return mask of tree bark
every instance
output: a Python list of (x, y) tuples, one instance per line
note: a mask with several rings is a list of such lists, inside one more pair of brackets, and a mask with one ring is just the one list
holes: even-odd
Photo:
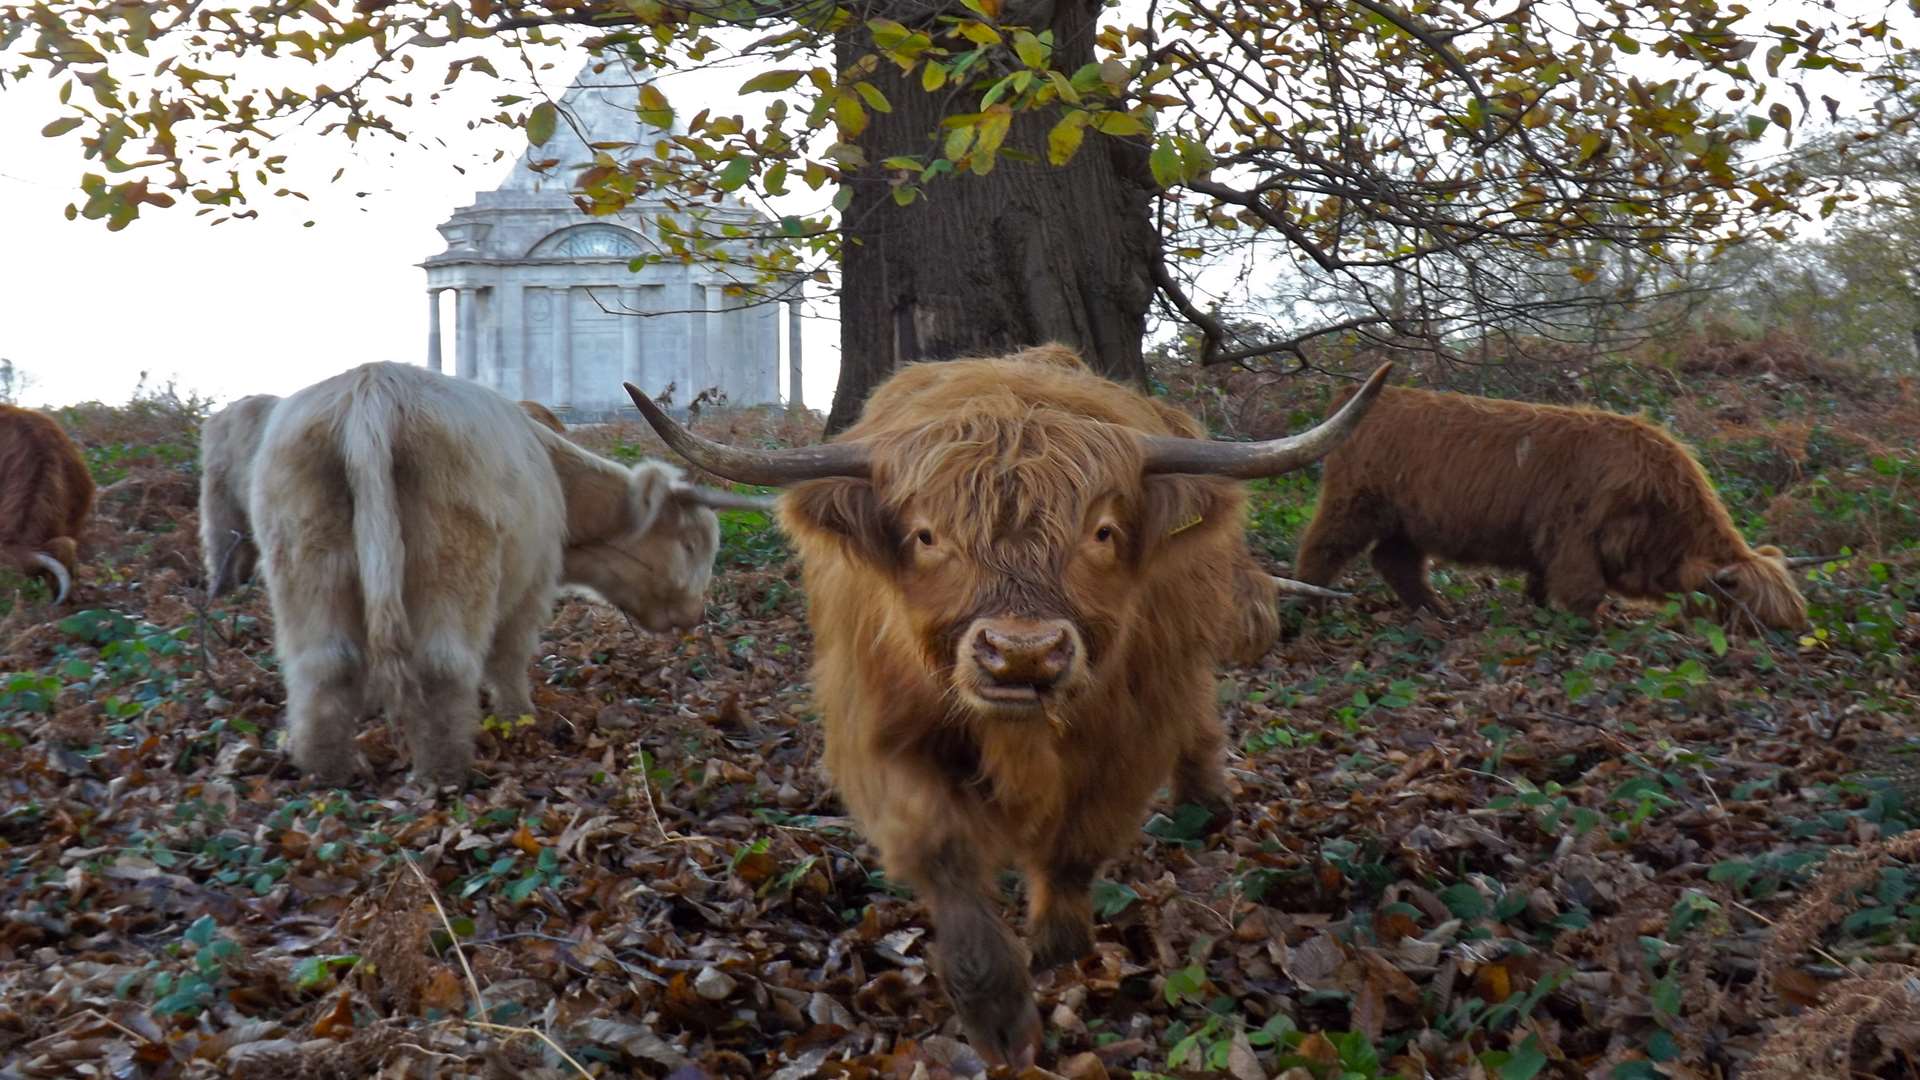
[[(902, 362), (996, 354), (1053, 340), (1077, 347), (1093, 368), (1112, 378), (1144, 384), (1142, 340), (1153, 288), (1149, 270), (1157, 238), (1152, 228), (1144, 151), (1091, 131), (1070, 164), (1056, 168), (1047, 162), (1047, 134), (1060, 112), (1049, 108), (1016, 115), (991, 173), (937, 178), (908, 206), (897, 205), (884, 159), (896, 155), (939, 156), (942, 118), (975, 110), (979, 91), (929, 93), (885, 60), (871, 78), (893, 107), (890, 113), (869, 112), (871, 123), (856, 141), (868, 162), (850, 176), (851, 200), (844, 213), (840, 376), (826, 431), (835, 434), (855, 422), (869, 393)], [(1090, 61), (1098, 5), (1087, 0), (1058, 0), (1033, 20), (1054, 30), (1057, 68), (1070, 72)], [(888, 15), (911, 26), (925, 21), (925, 2), (891, 0), (869, 15)], [(871, 48), (863, 27), (837, 47), (843, 69)]]

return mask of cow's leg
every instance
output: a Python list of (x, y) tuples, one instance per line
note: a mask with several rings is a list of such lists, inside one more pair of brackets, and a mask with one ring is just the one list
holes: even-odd
[(361, 687), (365, 672), (361, 651), (348, 634), (338, 632), (309, 641), (287, 641), (283, 630), (282, 659), (287, 692), (287, 749), (290, 760), (304, 773), (323, 786), (348, 784), (355, 771), (354, 736), (365, 709)]
[(1328, 586), (1334, 583), (1346, 565), (1361, 554), (1374, 539), (1374, 534), (1358, 527), (1357, 516), (1351, 509), (1323, 504), (1309, 525), (1298, 545), (1293, 578), (1311, 584)]
[(956, 778), (936, 762), (894, 754), (874, 754), (869, 746), (848, 747), (846, 730), (829, 730), (827, 760), (845, 799), (880, 852), (888, 874), (908, 883), (929, 909), (934, 931), (931, 960), (974, 1049), (993, 1063), (1028, 1062), (1041, 1034), (1025, 957), (1015, 937), (1000, 917), (994, 879), (1000, 857), (996, 835), (986, 830), (984, 807), (955, 787)]
[(1537, 606), (1543, 608), (1548, 606), (1549, 600), (1546, 575), (1542, 570), (1536, 567), (1527, 571), (1525, 588), (1526, 594), (1530, 601)]
[(1381, 539), (1372, 549), (1371, 560), (1375, 568), (1405, 606), (1415, 610), (1426, 608), (1444, 617), (1448, 614), (1448, 607), (1432, 590), (1428, 579), (1426, 555), (1403, 535), (1393, 535)]
[(538, 642), (540, 629), (547, 606), (544, 595), (526, 597), (503, 618), (495, 633), (485, 665), (485, 682), (491, 691), (494, 714), (502, 720), (510, 722), (533, 713), (527, 665)]
[(1086, 852), (1073, 850), (1069, 845), (1048, 854), (1043, 864), (1030, 869), (1028, 916), (1034, 967), (1043, 969), (1075, 961), (1091, 952), (1093, 948), (1091, 886), (1095, 871), (1102, 860)]
[(464, 784), (472, 759), (480, 718), (479, 696), (482, 662), (465, 642), (444, 632), (422, 641), (416, 665), (414, 683), (400, 719), (412, 756), (414, 777), (422, 784), (433, 787)]
[(990, 874), (977, 849), (966, 837), (954, 832), (941, 840), (928, 836), (919, 856), (905, 860), (901, 873), (927, 901), (935, 929), (933, 952), (937, 971), (973, 1047), (992, 1063), (1010, 1063), (1018, 1067), (1029, 1062), (1040, 1038), (1040, 1024), (1027, 971), (1014, 936), (999, 916), (990, 887)]
[(1590, 549), (1572, 545), (1564, 545), (1549, 562), (1545, 570), (1546, 590), (1550, 597), (1571, 612), (1589, 620), (1594, 618), (1608, 591), (1604, 571), (1595, 552)]

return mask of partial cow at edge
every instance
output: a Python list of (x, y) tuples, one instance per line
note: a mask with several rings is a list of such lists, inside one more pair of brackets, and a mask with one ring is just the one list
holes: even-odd
[(1170, 780), (1174, 802), (1204, 805), (1222, 825), (1230, 808), (1214, 674), (1220, 658), (1255, 647), (1269, 630), (1234, 616), (1253, 566), (1245, 535), (1245, 479), (1295, 470), (1322, 456), (1358, 424), (1386, 372), (1335, 417), (1303, 435), (1259, 444), (1210, 443), (1193, 420), (1092, 372), (1068, 349), (1052, 345), (1001, 358), (914, 364), (875, 390), (858, 423), (828, 444), (773, 452), (726, 447), (692, 435), (629, 383), (629, 394), (667, 444), (705, 470), (745, 483), (793, 485), (780, 497), (779, 516), (801, 559), (815, 644), (814, 687), (825, 730), (825, 766), (890, 873), (908, 882), (930, 908), (937, 970), (976, 1050), (998, 1062), (1030, 1059), (1040, 1032), (1025, 955), (998, 915), (997, 873), (1010, 863), (1027, 873), (1032, 960), (1043, 967), (1078, 959), (1093, 947), (1091, 883), (1100, 865), (1129, 849), (1155, 790)]
[(45, 572), (56, 583), (56, 604), (63, 603), (71, 592), (79, 561), (79, 543), (93, 506), (95, 485), (80, 449), (54, 419), (37, 411), (0, 403), (0, 564), (27, 573)]
[(201, 480), (199, 509), (201, 548), (209, 596), (220, 597), (253, 578), (259, 558), (247, 505), (253, 462), (269, 417), (280, 397), (263, 393), (239, 399), (213, 415), (203, 424), (200, 435)]
[(1697, 592), (1709, 595), (1727, 624), (1798, 629), (1806, 624), (1806, 604), (1789, 571), (1801, 562), (1770, 546), (1751, 548), (1742, 538), (1699, 464), (1673, 436), (1649, 421), (1590, 408), (1544, 405), (1406, 388), (1384, 391), (1367, 425), (1326, 459), (1316, 514), (1300, 543), (1296, 574), (1305, 581), (1329, 585), (1352, 559), (1371, 549), (1371, 563), (1406, 606), (1446, 612), (1427, 580), (1428, 557), (1526, 572), (1528, 596), (1540, 606), (1551, 601), (1590, 619), (1608, 593), (1644, 600)]
[(586, 588), (653, 631), (688, 627), (700, 621), (718, 542), (718, 522), (703, 493), (672, 466), (648, 461), (628, 468), (590, 453), (531, 419), (512, 401), (480, 385), (397, 363), (364, 365), (293, 394), (272, 411), (254, 466), (249, 501), (274, 615), (276, 647), (288, 689), (288, 750), (295, 765), (325, 783), (343, 782), (355, 771), (354, 734), (363, 717), (382, 709), (405, 735), (416, 779), (432, 785), (462, 782), (471, 763), (483, 681), (502, 717), (532, 713), (527, 666), (559, 585)]

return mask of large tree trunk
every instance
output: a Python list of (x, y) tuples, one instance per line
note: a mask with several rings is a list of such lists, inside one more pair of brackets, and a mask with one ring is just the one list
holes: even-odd
[[(1065, 168), (1047, 164), (1046, 135), (1059, 114), (1051, 108), (1017, 116), (991, 173), (938, 178), (908, 207), (896, 204), (884, 158), (917, 154), (924, 162), (939, 154), (942, 117), (974, 110), (978, 92), (928, 94), (920, 88), (918, 72), (906, 77), (885, 61), (871, 79), (894, 107), (891, 113), (871, 112), (871, 124), (856, 141), (869, 163), (851, 176), (852, 198), (845, 211), (840, 376), (826, 431), (836, 433), (855, 421), (868, 395), (901, 362), (993, 354), (1053, 340), (1076, 346), (1096, 369), (1113, 378), (1143, 383), (1142, 339), (1151, 295), (1150, 260), (1156, 239), (1150, 217), (1143, 153), (1092, 131)], [(1056, 67), (1071, 72), (1090, 60), (1098, 5), (1087, 0), (1056, 0), (1049, 20), (1043, 10), (1030, 19), (1055, 31)], [(925, 21), (926, 4), (894, 0), (867, 14), (892, 16), (911, 26)], [(864, 27), (839, 45), (837, 58), (843, 67), (871, 48)], [(1021, 21), (1009, 2), (1006, 20)]]

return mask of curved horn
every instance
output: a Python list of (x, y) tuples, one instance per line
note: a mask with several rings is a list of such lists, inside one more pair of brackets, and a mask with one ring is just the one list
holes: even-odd
[(45, 553), (36, 551), (32, 553), (33, 561), (49, 571), (56, 580), (58, 588), (57, 595), (53, 603), (57, 606), (63, 603), (71, 591), (72, 579), (66, 567), (56, 559)]
[(696, 435), (664, 413), (644, 392), (631, 383), (623, 383), (631, 399), (653, 429), (670, 448), (695, 466), (736, 482), (772, 486), (831, 476), (870, 477), (871, 470), (869, 449), (860, 443), (832, 443), (774, 451), (749, 450), (717, 443)]
[(1831, 562), (1846, 561), (1852, 557), (1845, 555), (1831, 555), (1827, 556), (1801, 556), (1785, 557), (1781, 560), (1787, 568), (1791, 569), (1809, 566), (1816, 566)]
[(1257, 443), (1235, 443), (1162, 436), (1139, 435), (1145, 473), (1180, 473), (1222, 475), (1239, 479), (1254, 479), (1297, 470), (1328, 454), (1349, 436), (1376, 399), (1393, 365), (1383, 363), (1351, 399), (1323, 423), (1299, 434)]
[(1323, 587), (1276, 575), (1269, 575), (1276, 588), (1281, 592), (1326, 599), (1351, 599), (1352, 593)]
[(742, 494), (701, 485), (685, 484), (674, 487), (674, 494), (680, 499), (716, 510), (746, 510), (771, 515), (778, 500), (772, 496)]

